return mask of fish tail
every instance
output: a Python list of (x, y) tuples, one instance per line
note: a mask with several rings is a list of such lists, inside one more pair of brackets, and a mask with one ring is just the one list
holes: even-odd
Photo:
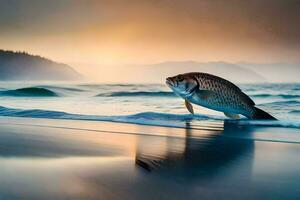
[(277, 120), (277, 119), (268, 113), (256, 107), (254, 107), (254, 111), (251, 117), (250, 117), (251, 119), (260, 120)]

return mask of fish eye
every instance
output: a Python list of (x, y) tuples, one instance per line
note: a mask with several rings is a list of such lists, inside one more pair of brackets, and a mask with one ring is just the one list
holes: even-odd
[(184, 80), (183, 76), (182, 75), (178, 75), (176, 79), (176, 80), (180, 82)]

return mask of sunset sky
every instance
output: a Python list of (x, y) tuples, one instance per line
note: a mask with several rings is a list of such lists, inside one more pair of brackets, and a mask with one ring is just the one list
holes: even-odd
[(241, 0), (127, 0), (58, 0), (0, 0), (0, 48), (11, 50), (22, 50), (47, 57), (57, 61), (76, 65), (74, 66), (103, 65), (146, 64), (167, 61), (192, 60), (199, 61), (218, 61), (237, 62), (241, 61), (270, 63), (271, 62), (300, 62), (300, 0), (253, 0), (249, 1)]

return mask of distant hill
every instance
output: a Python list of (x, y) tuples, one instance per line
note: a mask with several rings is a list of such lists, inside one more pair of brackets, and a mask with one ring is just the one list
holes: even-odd
[(253, 70), (265, 77), (269, 82), (300, 82), (299, 73), (300, 75), (300, 64), (298, 63), (272, 63), (268, 64), (256, 63), (241, 62), (236, 64), (245, 68)]
[[(203, 72), (210, 73), (215, 75), (220, 76), (231, 81), (235, 83), (248, 83), (265, 82), (266, 80), (264, 77), (249, 69), (244, 68), (234, 64), (222, 62), (208, 62), (182, 61), (173, 61), (171, 62), (166, 62), (148, 65), (134, 65), (115, 67), (98, 67), (99, 70), (103, 69), (103, 72), (98, 74), (104, 74), (100, 79), (104, 82), (110, 81), (121, 82), (135, 82), (140, 83), (144, 82), (157, 83), (164, 83), (166, 78), (167, 77), (176, 75), (180, 73), (193, 72)], [(113, 79), (115, 76), (118, 80)], [(117, 74), (123, 74), (121, 75), (116, 76)]]
[(154, 68), (163, 69), (169, 69), (173, 71), (169, 71), (174, 74), (178, 73), (191, 72), (201, 72), (210, 73), (224, 78), (230, 80), (234, 82), (241, 82), (245, 83), (260, 82), (264, 82), (265, 78), (261, 75), (255, 72), (250, 69), (244, 68), (238, 65), (232, 63), (222, 62), (205, 62), (187, 61), (183, 61), (181, 62), (167, 62), (151, 65), (150, 66)]
[(77, 72), (71, 67), (65, 64), (55, 62), (40, 56), (31, 55), (27, 53), (23, 52), (17, 52), (0, 50), (0, 81), (25, 80), (57, 80), (61, 81), (66, 80), (79, 80), (83, 78), (82, 75)]

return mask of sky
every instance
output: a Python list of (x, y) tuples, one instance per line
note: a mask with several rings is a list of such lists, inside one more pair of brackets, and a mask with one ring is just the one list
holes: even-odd
[(148, 64), (169, 61), (181, 61), (191, 60), (205, 62), (210, 61), (271, 63), (276, 62), (300, 62), (300, 0), (253, 0), (249, 1), (241, 0), (0, 0), (0, 48), (10, 50), (20, 50), (44, 56), (60, 62), (71, 64), (81, 71), (92, 73), (97, 67), (108, 66), (138, 64)]

